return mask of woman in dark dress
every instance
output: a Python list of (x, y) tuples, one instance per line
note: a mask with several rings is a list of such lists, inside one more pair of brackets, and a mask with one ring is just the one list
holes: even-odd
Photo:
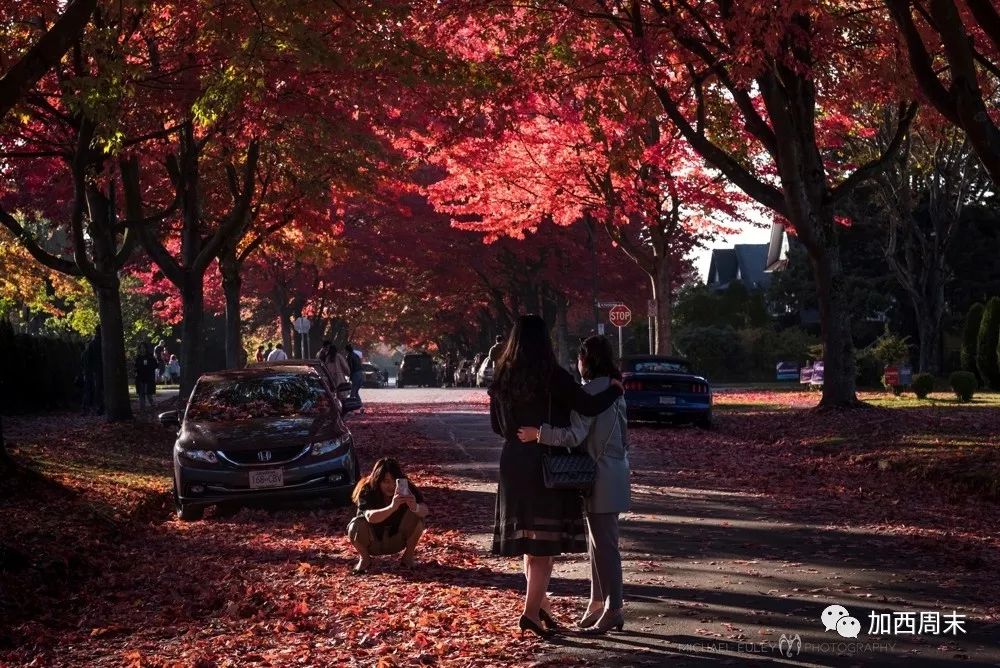
[(519, 317), (500, 357), (490, 392), (490, 411), (493, 430), (505, 439), (501, 457), (492, 552), (502, 556), (524, 555), (524, 570), (527, 582), (523, 612), (518, 627), (547, 638), (559, 626), (552, 617), (546, 596), (555, 556), (564, 553), (586, 552), (582, 499), (578, 491), (546, 489), (543, 481), (542, 464), (543, 447), (520, 442), (517, 433), (520, 426), (539, 426), (543, 423), (569, 427), (571, 410), (587, 416), (597, 415), (612, 405), (623, 392), (621, 383), (614, 384), (600, 394), (590, 395), (557, 363), (545, 322), (534, 314)]

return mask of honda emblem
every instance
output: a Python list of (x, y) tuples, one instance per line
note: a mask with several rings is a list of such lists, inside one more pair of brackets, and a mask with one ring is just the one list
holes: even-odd
[(272, 458), (272, 451), (267, 450), (257, 452), (257, 457), (259, 461), (264, 462), (269, 462)]

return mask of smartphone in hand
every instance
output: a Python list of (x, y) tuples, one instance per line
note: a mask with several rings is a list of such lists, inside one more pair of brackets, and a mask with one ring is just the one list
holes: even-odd
[(408, 480), (404, 478), (397, 478), (395, 482), (396, 482), (395, 494), (398, 496), (410, 496), (411, 494), (409, 487)]

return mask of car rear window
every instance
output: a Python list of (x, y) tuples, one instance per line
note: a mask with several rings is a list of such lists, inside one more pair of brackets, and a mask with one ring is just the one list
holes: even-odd
[(404, 358), (403, 363), (406, 367), (410, 367), (421, 368), (430, 366), (431, 362), (431, 358), (427, 356), (409, 356)]
[(330, 406), (328, 395), (318, 375), (311, 373), (199, 381), (189, 404), (187, 418), (198, 421), (222, 422), (245, 420), (266, 417), (288, 417), (302, 415), (315, 415), (329, 410)]
[(640, 360), (631, 363), (632, 371), (639, 373), (690, 373), (690, 366), (683, 362), (664, 360)]

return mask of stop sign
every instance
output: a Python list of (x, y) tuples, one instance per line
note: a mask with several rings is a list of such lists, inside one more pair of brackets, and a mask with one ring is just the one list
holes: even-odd
[(626, 327), (631, 321), (632, 314), (630, 309), (626, 306), (620, 303), (609, 310), (609, 319), (612, 325), (619, 327)]

